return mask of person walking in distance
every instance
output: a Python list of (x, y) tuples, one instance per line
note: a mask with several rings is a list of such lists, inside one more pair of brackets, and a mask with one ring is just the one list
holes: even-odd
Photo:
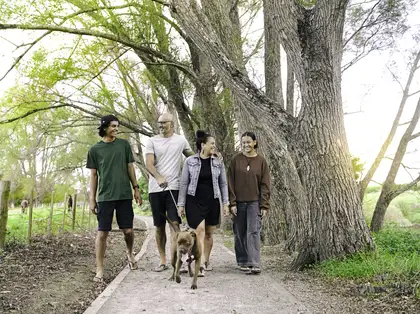
[(270, 176), (268, 164), (264, 157), (258, 154), (256, 150), (258, 144), (254, 132), (245, 132), (241, 137), (242, 152), (238, 154), (232, 159), (228, 172), (228, 181), (230, 210), (234, 217), (233, 224), (236, 260), (240, 269), (248, 274), (258, 274), (261, 272), (260, 265), (260, 235), (261, 217), (264, 217), (269, 208), (270, 190)]
[(158, 118), (159, 130), (159, 134), (149, 139), (145, 149), (146, 159), (146, 168), (149, 173), (149, 199), (153, 217), (154, 224), (156, 228), (156, 240), (160, 258), (160, 262), (154, 270), (159, 272), (168, 269), (165, 250), (167, 239), (165, 228), (166, 222), (165, 215), (178, 226), (182, 222), (178, 215), (176, 204), (178, 198), (179, 186), (180, 172), (182, 160), (182, 155), (189, 156), (193, 155), (191, 148), (185, 137), (174, 133), (174, 125), (173, 116), (168, 113), (164, 113)]
[(97, 215), (98, 227), (98, 231), (96, 241), (96, 274), (94, 281), (102, 282), (104, 274), (104, 259), (107, 237), (112, 228), (113, 215), (115, 209), (118, 226), (123, 232), (127, 248), (127, 256), (129, 267), (133, 270), (138, 268), (134, 257), (133, 250), (134, 235), (133, 232), (133, 223), (134, 215), (132, 202), (133, 196), (132, 187), (134, 191), (134, 198), (140, 206), (142, 202), (134, 170), (134, 159), (129, 141), (117, 137), (119, 125), (119, 121), (114, 115), (108, 115), (101, 118), (101, 123), (98, 134), (103, 139), (90, 148), (88, 154), (86, 167), (90, 169), (91, 173), (90, 178), (90, 201), (89, 206), (93, 214)]

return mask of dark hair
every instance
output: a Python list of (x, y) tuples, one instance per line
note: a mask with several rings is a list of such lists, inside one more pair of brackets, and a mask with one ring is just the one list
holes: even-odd
[(208, 139), (209, 138), (213, 136), (202, 130), (198, 130), (196, 133), (196, 145), (197, 151), (201, 151), (201, 145), (207, 143)]
[(110, 123), (114, 121), (119, 122), (118, 118), (113, 115), (106, 115), (108, 116), (103, 116), (101, 119), (101, 125), (97, 128), (99, 129), (98, 133), (100, 137), (104, 137), (106, 134), (106, 128), (109, 127)]
[(241, 139), (244, 137), (250, 137), (252, 140), (257, 142), (254, 147), (254, 148), (258, 148), (258, 141), (257, 141), (256, 136), (255, 133), (248, 131), (246, 132), (244, 132), (241, 137)]

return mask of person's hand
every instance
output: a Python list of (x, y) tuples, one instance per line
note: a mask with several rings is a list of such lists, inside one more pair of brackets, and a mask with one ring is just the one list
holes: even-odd
[(218, 159), (220, 162), (223, 162), (223, 157), (221, 153), (216, 149), (215, 153), (214, 154)]
[(182, 220), (182, 217), (184, 214), (185, 209), (184, 206), (178, 206), (178, 215)]
[(262, 217), (265, 217), (267, 213), (267, 210), (263, 210), (261, 211)]
[(90, 200), (89, 207), (90, 211), (95, 215), (97, 215), (98, 211), (97, 213), (97, 204), (95, 200), (91, 201)]
[(136, 203), (140, 206), (142, 205), (142, 201), (139, 188), (135, 188), (134, 191), (134, 196)]
[(232, 206), (230, 209), (230, 211), (235, 217), (237, 214), (237, 207), (236, 206)]
[(164, 177), (160, 175), (156, 178), (156, 180), (158, 184), (161, 188), (166, 188), (168, 184), (168, 183)]
[(224, 207), (224, 215), (225, 217), (229, 215), (229, 206), (227, 205), (222, 206)]

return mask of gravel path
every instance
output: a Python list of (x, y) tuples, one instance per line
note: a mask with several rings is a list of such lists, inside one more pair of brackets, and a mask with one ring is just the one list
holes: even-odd
[(145, 242), (144, 254), (139, 259), (140, 270), (127, 272), (123, 278), (116, 278), (116, 285), (109, 285), (109, 292), (105, 291), (98, 299), (85, 313), (172, 313), (176, 312), (185, 313), (235, 313), (239, 314), (264, 313), (310, 313), (310, 311), (280, 284), (267, 273), (259, 275), (245, 275), (236, 268), (234, 254), (223, 245), (223, 239), (220, 234), (216, 235), (211, 260), (214, 270), (206, 273), (206, 277), (198, 279), (198, 290), (190, 290), (191, 280), (187, 273), (182, 275), (182, 280), (180, 284), (168, 281), (171, 274), (171, 268), (161, 273), (151, 271), (159, 262), (154, 234), (154, 230), (150, 229), (149, 235)]

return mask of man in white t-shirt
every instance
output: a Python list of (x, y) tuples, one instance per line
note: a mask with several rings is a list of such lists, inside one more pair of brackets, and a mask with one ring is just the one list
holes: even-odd
[(174, 127), (173, 116), (168, 113), (163, 113), (158, 120), (160, 134), (149, 139), (145, 149), (146, 157), (146, 168), (149, 173), (149, 200), (152, 211), (154, 224), (156, 228), (156, 240), (160, 257), (160, 263), (155, 269), (155, 271), (162, 271), (167, 269), (165, 249), (167, 238), (165, 229), (166, 223), (164, 215), (166, 214), (170, 220), (177, 224), (182, 223), (178, 214), (176, 205), (178, 197), (180, 173), (182, 158), (182, 154), (187, 157), (193, 155), (194, 153), (185, 137), (174, 133)]

